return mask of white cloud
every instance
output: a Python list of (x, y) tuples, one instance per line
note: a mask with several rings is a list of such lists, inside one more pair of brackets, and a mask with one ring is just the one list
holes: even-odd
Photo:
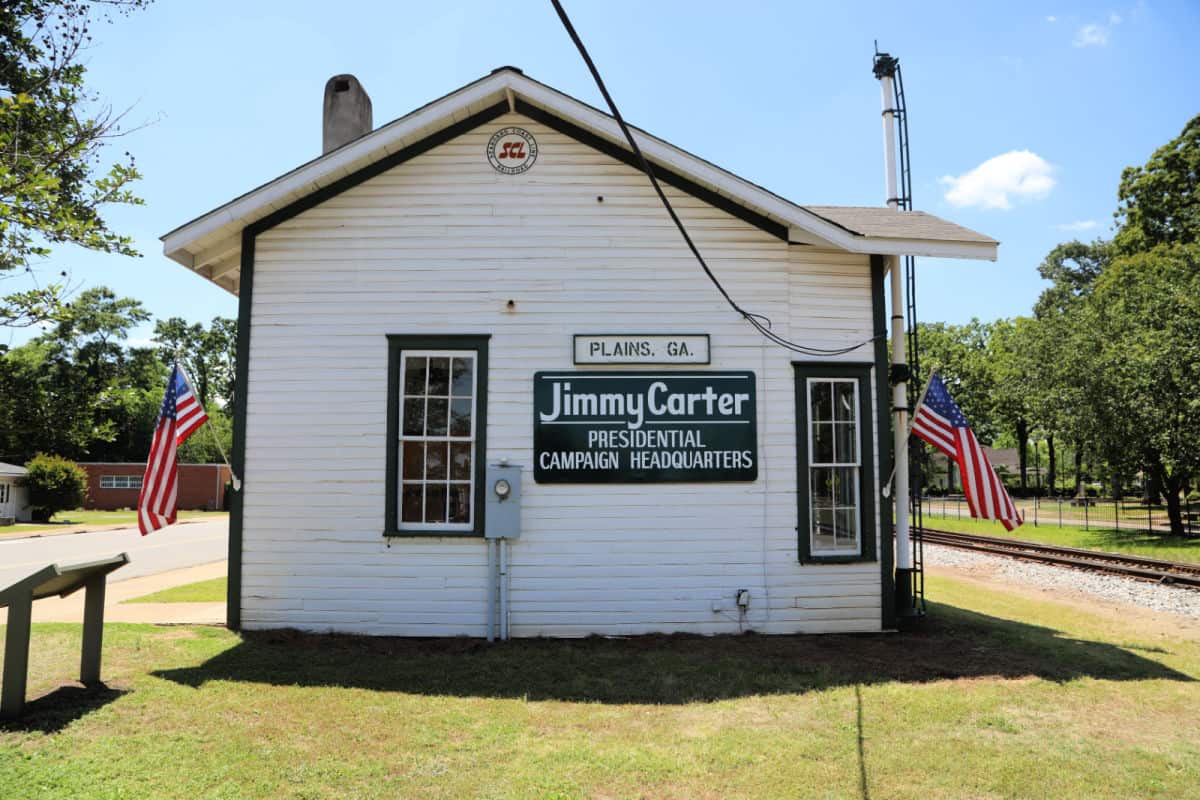
[(1052, 15), (1045, 17), (1046, 22), (1050, 23), (1054, 23), (1057, 21), (1057, 17)]
[(1097, 23), (1090, 23), (1079, 29), (1073, 41), (1073, 46), (1079, 48), (1094, 46), (1103, 46), (1107, 44), (1108, 38), (1108, 29), (1104, 26)]
[(1068, 232), (1084, 232), (1096, 229), (1100, 225), (1096, 220), (1083, 220), (1069, 223), (1061, 224), (1055, 226), (1057, 230)]
[(1028, 150), (1014, 150), (989, 159), (961, 176), (944, 176), (938, 181), (948, 187), (944, 198), (953, 205), (960, 207), (977, 207), (987, 209), (1010, 209), (1012, 204), (1010, 197), (1018, 201), (1036, 199), (1047, 195), (1055, 184), (1052, 166), (1038, 155)]
[(1123, 18), (1115, 13), (1110, 13), (1106, 23), (1094, 22), (1086, 24), (1078, 30), (1072, 43), (1074, 47), (1079, 48), (1094, 46), (1103, 46), (1107, 45), (1112, 28), (1123, 23)]

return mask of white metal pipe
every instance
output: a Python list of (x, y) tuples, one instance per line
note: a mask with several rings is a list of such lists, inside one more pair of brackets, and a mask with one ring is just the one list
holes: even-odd
[(497, 589), (498, 591), (496, 540), (488, 537), (487, 542), (487, 577), (486, 581), (487, 593), (487, 613), (486, 636), (488, 643), (495, 640)]
[[(909, 483), (907, 382), (898, 382), (893, 386), (894, 431), (895, 517), (896, 569), (911, 569), (913, 565), (909, 531)], [(899, 365), (906, 364), (906, 346), (901, 259), (897, 256), (889, 256), (892, 315), (892, 364)]]
[[(894, 411), (894, 456), (896, 569), (912, 569), (912, 557), (909, 530), (909, 466), (907, 440), (908, 421), (907, 402), (907, 382), (900, 382), (893, 385), (892, 403)], [(896, 136), (893, 76), (885, 74), (880, 77), (883, 133), (885, 157), (885, 179), (888, 208), (899, 208), (899, 193), (897, 187)], [(901, 259), (897, 256), (889, 256), (891, 308), (892, 365), (906, 364), (906, 350), (903, 278), (901, 274)]]
[(499, 539), (499, 546), (500, 617), (500, 640), (505, 641), (509, 640), (508, 610), (508, 551), (506, 539)]
[(893, 79), (890, 75), (885, 75), (880, 78), (883, 111), (882, 116), (883, 133), (885, 156), (885, 181), (887, 193), (887, 205), (892, 209), (898, 208), (899, 202), (899, 195), (897, 187), (896, 158), (896, 136)]

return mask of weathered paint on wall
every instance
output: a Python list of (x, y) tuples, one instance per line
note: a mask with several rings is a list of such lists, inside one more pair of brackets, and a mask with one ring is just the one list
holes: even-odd
[[(483, 635), (485, 619), (485, 547), (482, 540), (437, 537), (384, 541), (387, 333), (488, 333), (490, 341), (488, 458), (524, 465), (523, 534), (512, 549), (511, 618), (513, 636), (623, 634), (657, 631), (727, 632), (868, 631), (881, 627), (880, 564), (801, 565), (797, 561), (794, 354), (767, 343), (728, 307), (702, 273), (639, 172), (527, 118), (511, 113), (359, 185), (261, 234), (256, 243), (248, 392), (243, 545), (242, 624), (248, 629), (284, 626), (398, 635)], [(572, 334), (619, 331), (710, 333), (713, 370), (752, 370), (758, 377), (759, 479), (745, 484), (538, 485), (532, 477), (532, 376), (536, 370), (572, 370)], [(771, 317), (776, 329), (808, 345), (833, 348), (872, 335), (871, 275), (868, 257), (794, 246), (679, 191), (667, 191), (716, 273), (742, 306)], [(524, 127), (538, 139), (538, 163), (521, 175), (499, 175), (485, 160), (488, 137), (509, 124)], [(749, 589), (752, 603), (741, 620), (733, 599), (738, 589)], [(845, 360), (871, 361), (870, 344)]]

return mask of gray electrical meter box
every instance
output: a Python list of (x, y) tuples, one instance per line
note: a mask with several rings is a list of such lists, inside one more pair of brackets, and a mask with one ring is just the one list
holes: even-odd
[(520, 536), (521, 508), (521, 467), (517, 465), (506, 465), (494, 464), (488, 466), (486, 472), (485, 537), (495, 539), (514, 539)]

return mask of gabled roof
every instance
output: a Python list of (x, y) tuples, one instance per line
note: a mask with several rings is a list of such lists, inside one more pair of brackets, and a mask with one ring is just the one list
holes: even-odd
[(22, 466), (1, 462), (0, 463), (0, 477), (21, 476), (27, 474), (27, 469)]
[[(525, 114), (632, 164), (632, 156), (615, 120), (610, 115), (532, 79), (513, 67), (504, 67), (254, 189), (162, 236), (165, 255), (232, 292), (237, 294), (242, 229), (251, 226), (264, 229), (299, 206), (308, 207), (339, 187), (352, 185), (388, 167), (407, 152), (420, 152), (511, 110)], [(794, 243), (835, 248), (857, 253), (996, 260), (997, 241), (923, 212), (905, 212), (882, 207), (801, 206), (634, 127), (639, 146), (664, 181), (696, 195)]]

